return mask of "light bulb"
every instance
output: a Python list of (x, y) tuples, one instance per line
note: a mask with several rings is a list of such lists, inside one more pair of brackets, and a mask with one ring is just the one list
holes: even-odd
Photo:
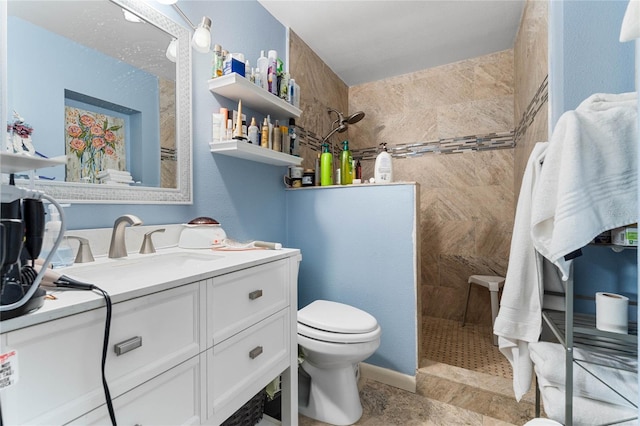
[(177, 39), (174, 38), (170, 43), (167, 48), (166, 52), (166, 56), (170, 61), (175, 63), (176, 62), (177, 52)]
[(196, 29), (193, 35), (191, 43), (192, 47), (198, 52), (205, 53), (209, 52), (211, 44), (211, 35), (210, 31), (211, 21), (208, 17), (204, 16), (202, 22)]

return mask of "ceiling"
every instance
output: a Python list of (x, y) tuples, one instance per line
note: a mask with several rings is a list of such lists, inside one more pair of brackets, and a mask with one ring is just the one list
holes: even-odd
[(524, 6), (525, 0), (358, 0), (258, 0), (275, 18), (294, 32), (349, 86), (365, 83), (513, 48)]

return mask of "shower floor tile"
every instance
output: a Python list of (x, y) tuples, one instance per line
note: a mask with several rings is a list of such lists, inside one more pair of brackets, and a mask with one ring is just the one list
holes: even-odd
[[(423, 347), (421, 353), (423, 359), (450, 365), (468, 370), (487, 374), (508, 379), (513, 379), (511, 367), (507, 359), (500, 352), (497, 346), (494, 346), (492, 341), (491, 326), (467, 323), (463, 328), (459, 321), (430, 317), (422, 317), (422, 343)], [(424, 366), (422, 361), (420, 367)]]

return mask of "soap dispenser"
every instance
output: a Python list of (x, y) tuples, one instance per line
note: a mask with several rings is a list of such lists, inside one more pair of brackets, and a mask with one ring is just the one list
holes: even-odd
[(340, 156), (340, 181), (341, 185), (347, 185), (353, 183), (353, 171), (352, 173), (353, 165), (353, 160), (352, 155), (349, 149), (349, 144), (348, 140), (343, 140), (343, 150)]
[[(55, 205), (50, 203), (48, 207), (49, 211), (50, 219), (46, 224), (45, 229), (42, 249), (39, 256), (41, 259), (45, 259), (51, 251), (58, 236), (61, 231), (62, 226), (59, 213)], [(73, 265), (74, 261), (74, 253), (67, 240), (63, 239), (51, 259), (51, 264), (53, 268), (59, 268)]]
[(382, 151), (378, 155), (375, 162), (374, 175), (375, 183), (388, 183), (392, 182), (393, 178), (393, 174), (392, 161), (391, 155), (387, 152), (386, 143), (381, 143)]

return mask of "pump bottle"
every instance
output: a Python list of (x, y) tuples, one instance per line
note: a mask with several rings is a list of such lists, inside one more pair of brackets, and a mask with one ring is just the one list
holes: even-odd
[(268, 89), (267, 86), (268, 59), (265, 55), (263, 50), (261, 50), (261, 55), (257, 61), (258, 72), (260, 77), (260, 86), (264, 89)]
[(332, 155), (329, 151), (329, 144), (325, 143), (321, 145), (323, 151), (320, 160), (320, 186), (329, 186), (333, 184), (333, 159)]
[(374, 175), (375, 183), (388, 183), (392, 182), (393, 178), (393, 174), (392, 161), (391, 155), (387, 152), (386, 143), (380, 144), (382, 148), (382, 152), (378, 155), (375, 162)]
[(347, 185), (353, 183), (353, 171), (352, 173), (353, 166), (353, 162), (352, 155), (349, 149), (348, 140), (343, 140), (343, 150), (340, 157), (340, 181), (341, 185)]
[[(55, 205), (49, 204), (48, 208), (50, 216), (50, 220), (46, 223), (45, 228), (42, 250), (39, 256), (41, 259), (45, 259), (51, 251), (58, 236), (61, 231), (61, 223), (59, 214)], [(65, 238), (58, 247), (51, 260), (52, 267), (57, 268), (71, 266), (74, 262), (74, 252)]]

